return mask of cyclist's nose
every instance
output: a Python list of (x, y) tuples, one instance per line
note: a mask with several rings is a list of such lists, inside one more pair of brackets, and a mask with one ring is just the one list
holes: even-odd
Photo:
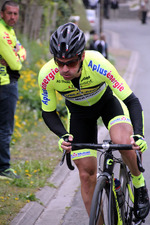
[(69, 69), (70, 68), (66, 65), (64, 65), (63, 68), (62, 68), (64, 72), (68, 71)]

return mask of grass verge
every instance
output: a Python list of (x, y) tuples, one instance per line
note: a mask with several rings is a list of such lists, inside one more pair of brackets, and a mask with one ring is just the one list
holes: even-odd
[(58, 149), (57, 144), (58, 138), (50, 132), (46, 126), (44, 125), (43, 121), (39, 121), (36, 126), (30, 132), (24, 133), (20, 141), (17, 142), (11, 149), (11, 161), (12, 167), (21, 177), (21, 179), (17, 179), (13, 181), (0, 181), (0, 224), (5, 225), (9, 224), (11, 220), (15, 217), (20, 210), (27, 202), (34, 201), (38, 201), (35, 196), (35, 192), (46, 185), (49, 186), (54, 185), (47, 182), (47, 180), (51, 175), (54, 169), (59, 162), (61, 158), (62, 153)]

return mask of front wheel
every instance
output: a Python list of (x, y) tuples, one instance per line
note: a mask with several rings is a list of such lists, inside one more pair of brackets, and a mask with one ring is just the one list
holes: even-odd
[(133, 221), (133, 216), (134, 198), (134, 191), (132, 182), (131, 177), (131, 175), (125, 164), (123, 162), (120, 167), (120, 180), (122, 189), (124, 196), (125, 201), (124, 202), (123, 206), (121, 208), (121, 213), (123, 221), (123, 225), (131, 225), (136, 224)]
[(102, 224), (108, 225), (112, 225), (116, 224), (115, 217), (116, 217), (115, 208), (115, 202), (113, 192), (112, 190), (112, 197), (109, 201), (110, 186), (107, 177), (103, 176), (99, 176), (101, 177), (97, 180), (97, 182), (93, 196), (91, 208), (89, 225), (104, 225)]

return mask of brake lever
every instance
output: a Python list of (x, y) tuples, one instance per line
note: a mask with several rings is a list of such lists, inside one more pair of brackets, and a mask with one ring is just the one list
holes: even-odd
[[(63, 153), (62, 158), (60, 164), (60, 166), (63, 165), (65, 159), (65, 155), (66, 157), (67, 165), (70, 170), (74, 170), (75, 169), (71, 162), (71, 158), (70, 153), (67, 153), (66, 150), (63, 150)], [(65, 137), (64, 140), (65, 141), (67, 142), (68, 141), (68, 137)]]
[(142, 165), (141, 158), (140, 154), (138, 150), (136, 150), (137, 160), (137, 162), (138, 168), (140, 172), (144, 172), (145, 170)]
[(64, 162), (66, 154), (66, 150), (63, 150), (63, 153), (62, 158), (60, 164), (60, 166), (62, 166)]

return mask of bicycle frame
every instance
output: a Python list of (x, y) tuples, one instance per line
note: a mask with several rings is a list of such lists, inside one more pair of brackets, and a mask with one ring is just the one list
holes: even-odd
[[(104, 151), (104, 159), (103, 168), (102, 172), (99, 177), (104, 176), (107, 178), (109, 185), (109, 203), (108, 201), (109, 207), (108, 218), (110, 223), (108, 224), (112, 224), (111, 221), (111, 204), (112, 194), (114, 195), (116, 211), (117, 211), (117, 221), (118, 219), (117, 225), (122, 225), (123, 223), (122, 217), (121, 214), (121, 210), (119, 206), (119, 205), (115, 188), (114, 177), (114, 173), (113, 173), (115, 162), (114, 157), (112, 153), (112, 151), (119, 150), (130, 150), (132, 149), (132, 145), (115, 144), (111, 144), (111, 142), (107, 140), (104, 140), (102, 144), (79, 143), (72, 143), (72, 146), (74, 150), (82, 149), (87, 148), (102, 152), (103, 151), (99, 149), (103, 149)], [(66, 153), (66, 151), (64, 151), (62, 159), (60, 163), (60, 165), (62, 165), (66, 155), (67, 164), (69, 169), (73, 171), (74, 167), (71, 162), (71, 160), (70, 153)], [(144, 172), (144, 168), (142, 166), (140, 158), (140, 155), (138, 151), (136, 151), (137, 157), (137, 161), (138, 167), (141, 172)], [(131, 201), (134, 202), (134, 197), (132, 191), (130, 187), (128, 178), (127, 178), (128, 190)], [(124, 173), (128, 172), (125, 170), (127, 169), (122, 167), (122, 169), (124, 172)], [(131, 223), (128, 224), (132, 224), (132, 214), (131, 217), (130, 215)], [(124, 165), (124, 163), (120, 161), (119, 163), (122, 165)], [(131, 207), (130, 209), (130, 213), (132, 213)], [(125, 174), (126, 177), (128, 177), (128, 176), (129, 175)], [(142, 224), (140, 223), (139, 223), (137, 224)]]

